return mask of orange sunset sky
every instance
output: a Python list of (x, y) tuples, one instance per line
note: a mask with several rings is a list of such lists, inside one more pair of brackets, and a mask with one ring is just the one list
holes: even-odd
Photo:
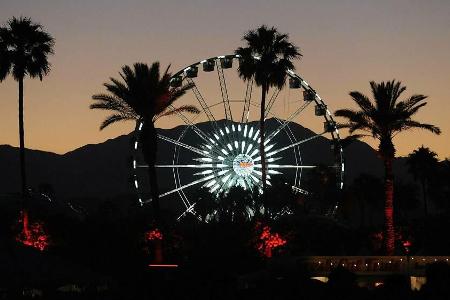
[[(399, 79), (408, 87), (404, 97), (417, 93), (429, 95), (429, 104), (415, 117), (420, 121), (437, 125), (443, 132), (439, 137), (427, 132), (415, 131), (398, 135), (395, 139), (399, 155), (406, 155), (422, 144), (437, 152), (441, 159), (450, 156), (450, 2), (446, 0), (382, 0), (302, 1), (298, 0), (258, 1), (223, 1), (192, 0), (188, 1), (154, 0), (129, 1), (105, 0), (50, 1), (0, 0), (0, 23), (4, 24), (11, 16), (27, 16), (42, 24), (55, 39), (55, 55), (51, 56), (52, 71), (42, 82), (37, 79), (25, 81), (25, 117), (26, 147), (64, 154), (86, 144), (96, 143), (130, 132), (135, 125), (131, 123), (117, 124), (102, 131), (98, 129), (101, 120), (106, 116), (105, 112), (88, 110), (92, 95), (103, 91), (102, 85), (110, 76), (117, 77), (121, 66), (139, 61), (150, 63), (158, 59), (164, 67), (171, 62), (173, 71), (205, 58), (232, 53), (236, 47), (242, 45), (241, 36), (248, 30), (263, 24), (277, 27), (281, 32), (289, 33), (291, 41), (300, 47), (304, 57), (296, 62), (297, 72), (315, 88), (333, 111), (339, 108), (354, 107), (347, 92), (355, 89), (369, 94), (369, 81)], [(0, 144), (18, 145), (17, 83), (10, 78), (0, 83)], [(176, 119), (165, 119), (158, 126), (169, 128), (180, 124)], [(369, 144), (376, 146), (374, 142), (368, 140)]]

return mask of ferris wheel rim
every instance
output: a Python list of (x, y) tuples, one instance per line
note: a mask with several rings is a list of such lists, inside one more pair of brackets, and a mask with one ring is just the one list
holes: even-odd
[[(344, 181), (344, 161), (342, 145), (340, 143), (340, 137), (339, 132), (333, 117), (326, 104), (320, 96), (304, 78), (297, 74), (292, 70), (287, 70), (286, 75), (290, 78), (294, 78), (298, 79), (303, 90), (313, 93), (313, 100), (309, 101), (310, 103), (314, 101), (316, 105), (320, 105), (326, 109), (326, 113), (322, 116), (328, 123), (332, 125), (333, 129), (323, 133), (330, 133), (334, 146), (336, 165), (340, 165), (338, 173), (339, 189), (342, 190)], [(170, 80), (181, 77), (189, 70), (202, 64), (208, 61), (213, 61), (217, 68), (219, 69), (219, 61), (226, 58), (233, 59), (239, 59), (241, 56), (233, 54), (234, 55), (224, 55), (211, 57), (189, 65), (173, 74)], [(139, 202), (141, 206), (145, 204), (141, 196), (137, 173), (137, 164), (138, 140), (137, 137), (134, 144), (133, 167), (133, 174), (134, 184), (138, 197)], [(178, 192), (180, 197), (188, 209), (192, 209), (195, 204), (191, 204), (188, 198), (184, 193), (184, 189), (180, 189)], [(135, 135), (137, 136), (141, 130), (144, 122), (141, 118), (136, 123)], [(229, 102), (244, 102), (245, 100), (242, 121), (244, 117), (245, 108), (247, 104), (247, 99), (241, 100), (227, 100), (229, 106)], [(221, 104), (225, 105), (224, 98), (221, 101), (206, 107), (207, 109)], [(290, 130), (289, 124), (295, 117), (284, 120), (285, 126)], [(183, 132), (186, 133), (193, 125), (195, 128), (195, 124), (187, 124), (186, 122), (186, 127)], [(175, 186), (180, 185), (178, 167), (174, 167), (177, 171), (178, 181)], [(253, 103), (249, 98), (248, 105), (256, 106), (254, 102)], [(229, 120), (225, 117), (225, 121), (237, 122), (238, 121)], [(275, 116), (274, 116), (278, 122), (283, 121)], [(299, 158), (301, 164), (301, 156), (299, 151)], [(175, 145), (176, 150), (180, 145)], [(270, 107), (267, 113), (270, 114)], [(213, 119), (213, 123), (218, 120)], [(337, 204), (333, 209), (337, 209)], [(295, 140), (295, 136), (293, 133), (292, 135)], [(202, 109), (205, 114), (203, 105)], [(248, 123), (248, 115), (246, 121)], [(252, 82), (251, 89), (253, 86)]]

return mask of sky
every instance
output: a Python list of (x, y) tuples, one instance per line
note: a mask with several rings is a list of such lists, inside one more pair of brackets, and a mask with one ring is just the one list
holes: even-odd
[[(418, 93), (429, 95), (429, 104), (416, 115), (417, 120), (439, 126), (443, 133), (439, 136), (420, 131), (407, 132), (394, 137), (399, 155), (406, 155), (423, 144), (439, 154), (440, 159), (450, 156), (450, 57), (450, 1), (446, 0), (381, 0), (301, 1), (297, 0), (223, 1), (192, 0), (188, 1), (156, 0), (131, 0), (127, 1), (109, 0), (16, 0), (12, 1), (0, 0), (0, 24), (4, 24), (11, 16), (26, 16), (39, 23), (55, 38), (55, 54), (49, 58), (53, 69), (42, 81), (25, 79), (25, 117), (26, 147), (64, 154), (86, 144), (95, 144), (131, 131), (135, 127), (132, 122), (113, 125), (99, 132), (99, 125), (107, 113), (90, 110), (91, 96), (104, 91), (102, 84), (110, 77), (118, 77), (121, 66), (138, 62), (150, 63), (157, 60), (164, 66), (171, 64), (171, 70), (176, 71), (202, 59), (230, 53), (243, 44), (241, 38), (244, 33), (263, 24), (277, 27), (281, 32), (288, 33), (291, 41), (301, 48), (303, 59), (295, 62), (297, 73), (306, 79), (324, 99), (331, 111), (354, 106), (348, 94), (353, 89), (369, 94), (369, 81), (400, 80), (407, 86), (405, 97)], [(17, 83), (10, 78), (0, 83), (0, 144), (18, 145)], [(293, 102), (286, 109), (286, 97), (295, 97), (287, 92), (283, 101), (273, 109), (278, 116), (288, 115), (299, 103)], [(204, 77), (203, 92), (208, 96), (212, 96), (213, 81)], [(161, 121), (158, 126), (170, 128), (180, 124), (179, 120), (172, 118)], [(317, 131), (319, 124), (311, 125), (309, 116), (298, 121), (303, 125)], [(237, 84), (231, 92), (237, 95), (244, 92)], [(372, 147), (377, 145), (375, 141), (367, 140)]]

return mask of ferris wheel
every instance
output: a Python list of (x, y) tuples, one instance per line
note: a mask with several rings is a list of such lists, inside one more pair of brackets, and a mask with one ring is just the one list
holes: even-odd
[[(255, 192), (261, 192), (262, 184), (259, 119), (260, 115), (260, 92), (252, 80), (244, 81), (238, 77), (239, 55), (225, 55), (205, 59), (190, 65), (174, 74), (171, 79), (171, 87), (179, 87), (188, 82), (194, 87), (174, 104), (175, 108), (185, 104), (195, 104), (201, 111), (199, 115), (176, 114), (179, 126), (172, 129), (160, 129), (158, 135), (158, 152), (156, 165), (161, 205), (175, 211), (178, 219), (188, 214), (196, 215), (195, 207), (198, 200), (195, 195), (200, 188), (208, 189), (212, 194), (219, 195), (236, 186)], [(303, 178), (311, 170), (323, 165), (335, 173), (338, 190), (343, 188), (344, 168), (343, 152), (337, 127), (331, 113), (323, 100), (307, 81), (291, 70), (287, 70), (288, 83), (282, 89), (270, 88), (265, 108), (266, 127), (264, 144), (267, 173), (267, 185), (271, 185), (276, 180), (290, 186), (294, 193), (308, 194), (308, 190), (302, 186)], [(141, 205), (151, 202), (147, 167), (141, 153), (139, 141), (137, 138), (133, 145), (133, 182)], [(137, 121), (135, 135), (138, 136), (143, 127), (143, 121)], [(318, 134), (305, 128), (313, 125)], [(337, 201), (330, 210), (334, 213), (338, 207)], [(305, 153), (309, 153), (315, 160), (308, 159)]]

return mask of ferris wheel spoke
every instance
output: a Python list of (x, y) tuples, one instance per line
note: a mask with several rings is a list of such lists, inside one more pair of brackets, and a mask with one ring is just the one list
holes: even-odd
[(252, 77), (252, 79), (247, 81), (246, 93), (245, 96), (244, 103), (244, 107), (241, 119), (241, 123), (244, 123), (244, 118), (246, 123), (248, 122), (249, 114), (251, 99), (253, 84), (254, 80)]
[(310, 103), (310, 101), (307, 101), (301, 106), (293, 113), (276, 129), (270, 134), (266, 137), (266, 140), (269, 140), (276, 136), (279, 132), (285, 128), (289, 123), (305, 109)]
[(194, 181), (190, 183), (184, 185), (169, 191), (160, 195), (159, 198), (161, 198), (174, 193), (178, 191), (182, 190), (189, 187), (212, 179), (215, 177), (215, 174), (212, 175), (208, 176)]
[(320, 166), (312, 165), (283, 165), (273, 164), (269, 164), (268, 163), (267, 168), (276, 169), (311, 169), (319, 167)]
[(210, 157), (208, 158), (212, 158), (212, 156), (205, 152), (193, 146), (188, 145), (179, 141), (175, 140), (161, 134), (158, 134), (158, 138), (178, 146), (182, 147), (200, 155)]
[[(176, 113), (185, 124), (192, 128), (195, 133), (201, 138), (205, 141), (209, 143), (209, 136), (201, 130), (193, 123), (183, 114), (180, 112), (175, 110)], [(169, 108), (174, 109), (174, 108), (171, 104)]]
[(224, 104), (225, 116), (227, 120), (233, 121), (233, 119), (231, 111), (229, 99), (226, 82), (223, 70), (219, 61), (217, 60), (216, 61), (215, 60), (219, 81), (222, 97), (223, 103)]
[(265, 113), (265, 117), (266, 119), (274, 103), (280, 92), (280, 89), (276, 88), (273, 93), (267, 105), (266, 104)]
[(197, 86), (194, 81), (190, 78), (187, 78), (188, 83), (192, 85), (192, 90), (197, 100), (201, 106), (203, 110), (207, 116), (208, 120), (210, 121), (213, 126), (213, 127), (216, 132), (218, 128), (216, 120), (210, 109), (208, 105), (201, 94)]
[[(167, 165), (159, 164), (155, 165), (155, 168), (198, 168), (217, 169), (222, 169), (230, 166), (223, 164), (212, 163), (210, 164), (165, 164)], [(143, 168), (147, 168), (150, 166), (146, 165), (139, 165), (136, 167)]]
[[(266, 154), (266, 157), (269, 157), (288, 149), (292, 148), (310, 141), (315, 139), (319, 137), (324, 135), (328, 131), (325, 131), (321, 133), (299, 141), (295, 143), (289, 145), (278, 149), (273, 151)], [(256, 158), (255, 160), (257, 160)]]
[[(177, 222), (178, 221), (185, 216), (186, 216), (187, 213), (192, 213), (190, 214), (196, 215), (195, 212), (194, 208), (196, 204), (196, 203), (191, 204), (193, 205), (188, 206), (184, 212), (177, 218)], [(200, 221), (202, 220), (200, 219), (199, 219)]]

